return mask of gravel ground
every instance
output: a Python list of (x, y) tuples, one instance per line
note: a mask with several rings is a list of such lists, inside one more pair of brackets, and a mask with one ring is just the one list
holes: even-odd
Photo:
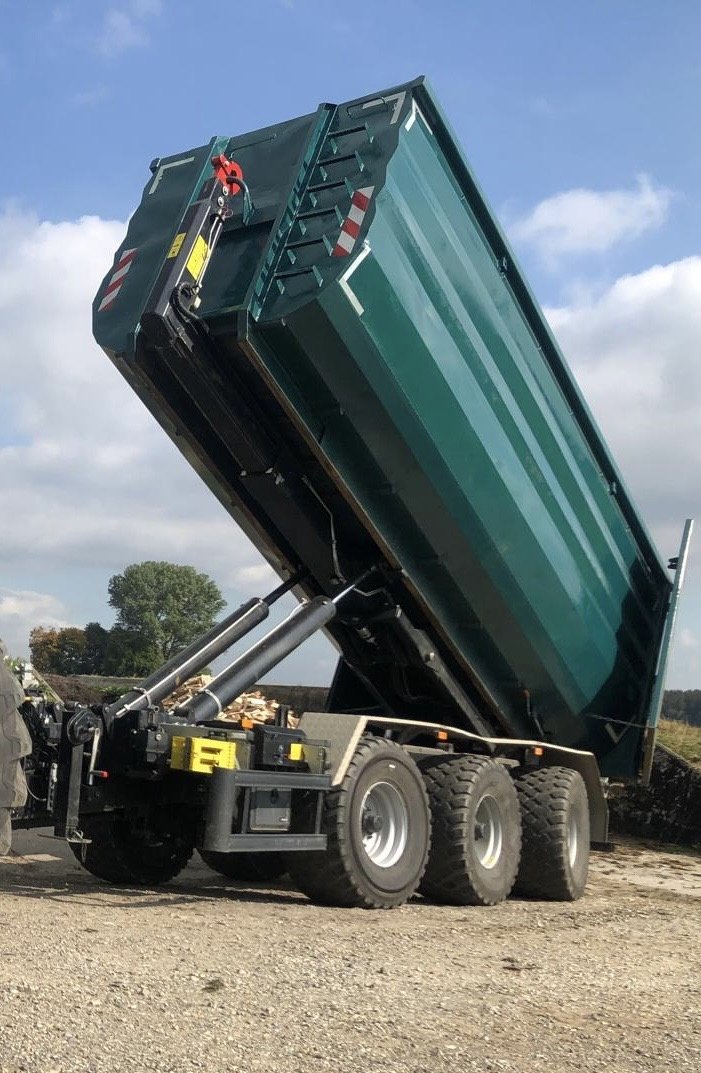
[(20, 833), (15, 848), (31, 856), (31, 864), (0, 866), (0, 1073), (188, 1073), (205, 1069), (209, 1073), (439, 1073), (475, 1070), (523, 1073), (614, 1070), (618, 1073), (701, 1070), (701, 856), (664, 851), (629, 842), (594, 858), (588, 894), (574, 906), (513, 900), (492, 909), (436, 907), (418, 899), (399, 910), (381, 913), (319, 909), (288, 886), (259, 892), (237, 887), (194, 862), (170, 887), (136, 891), (107, 887), (82, 871), (60, 842)]

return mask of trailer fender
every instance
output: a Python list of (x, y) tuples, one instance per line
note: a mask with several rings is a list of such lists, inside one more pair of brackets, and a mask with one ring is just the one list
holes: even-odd
[(525, 739), (499, 738), (487, 738), (441, 724), (403, 720), (390, 717), (364, 716), (341, 713), (312, 713), (303, 714), (299, 728), (311, 739), (323, 741), (327, 750), (325, 774), (331, 775), (332, 785), (339, 785), (343, 779), (361, 736), (369, 729), (377, 733), (411, 726), (434, 732), (443, 731), (450, 739), (479, 744), (494, 756), (513, 756), (515, 750), (542, 750), (541, 766), (564, 766), (580, 772), (586, 786), (590, 813), (591, 842), (595, 844), (605, 844), (608, 840), (609, 810), (598, 764), (593, 753), (547, 742)]
[(308, 712), (303, 715), (300, 721), (299, 728), (310, 740), (323, 741), (326, 749), (326, 764), (324, 773), (331, 776), (332, 785), (339, 785), (342, 781), (362, 735), (365, 731), (368, 721), (367, 717), (351, 714)]

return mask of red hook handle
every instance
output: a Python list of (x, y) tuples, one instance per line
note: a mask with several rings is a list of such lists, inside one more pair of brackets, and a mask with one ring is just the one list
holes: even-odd
[(228, 188), (230, 194), (236, 194), (240, 192), (241, 188), (236, 181), (238, 179), (243, 179), (243, 171), (239, 164), (234, 161), (230, 161), (224, 154), (220, 154), (212, 158), (212, 164), (214, 168), (217, 181)]

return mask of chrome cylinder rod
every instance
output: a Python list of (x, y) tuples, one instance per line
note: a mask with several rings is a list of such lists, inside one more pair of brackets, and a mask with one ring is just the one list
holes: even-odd
[(336, 616), (336, 605), (331, 599), (319, 596), (299, 606), (281, 623), (248, 649), (223, 671), (204, 689), (176, 710), (178, 716), (187, 718), (189, 722), (200, 723), (216, 719), (227, 705), (252, 686), (314, 633), (328, 624)]
[(252, 598), (175, 655), (137, 687), (125, 694), (112, 704), (105, 708), (105, 717), (117, 718), (129, 712), (142, 710), (156, 705), (166, 698), (187, 679), (197, 673), (267, 618), (271, 606), (300, 581), (298, 573), (264, 598)]

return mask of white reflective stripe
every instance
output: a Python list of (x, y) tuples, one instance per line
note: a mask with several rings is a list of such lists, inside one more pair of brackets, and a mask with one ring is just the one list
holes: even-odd
[(348, 219), (359, 225), (361, 224), (366, 214), (366, 210), (360, 208), (355, 205), (351, 205), (350, 211), (348, 213), (346, 219)]
[(345, 294), (354, 310), (358, 316), (362, 316), (364, 312), (364, 308), (353, 291), (349, 283), (343, 277), (339, 281), (341, 289)]
[(131, 267), (132, 261), (130, 260), (115, 272), (112, 276), (109, 282), (109, 286), (113, 284), (124, 277)]
[(417, 118), (420, 118), (426, 129), (429, 134), (433, 135), (432, 129), (418, 105), (413, 100), (412, 105), (412, 111), (404, 126), (405, 130), (409, 131), (414, 124)]
[(415, 101), (412, 101), (412, 109), (410, 114), (405, 124), (405, 130), (409, 131), (414, 124), (416, 120), (417, 116), (417, 107)]
[(370, 199), (372, 195), (374, 190), (374, 186), (370, 186), (363, 188), (359, 188), (358, 193), (362, 194), (369, 199)]
[(371, 248), (369, 243), (365, 242), (362, 249), (339, 279), (340, 285), (349, 302), (359, 317), (364, 314), (364, 308), (348, 282), (350, 278), (359, 266), (371, 252)]
[(98, 307), (98, 312), (106, 308), (115, 300), (121, 289), (121, 287), (117, 287), (114, 291), (110, 292), (102, 301)]
[(371, 248), (369, 243), (365, 241), (362, 249), (353, 260), (341, 277), (342, 282), (347, 282), (359, 266), (371, 252)]
[(433, 131), (425, 116), (419, 106), (414, 102), (414, 110), (416, 114), (420, 119), (426, 128), (427, 132), (433, 137)]
[(355, 238), (345, 231), (341, 231), (336, 244), (349, 253), (352, 249), (355, 243)]

